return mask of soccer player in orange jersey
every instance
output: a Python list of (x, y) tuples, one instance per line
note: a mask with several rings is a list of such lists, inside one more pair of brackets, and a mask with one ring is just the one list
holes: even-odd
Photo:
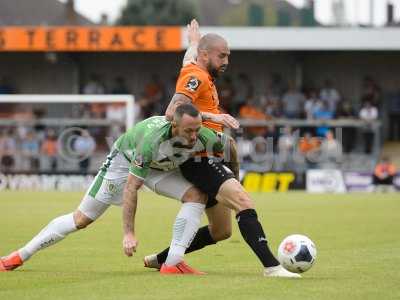
[[(193, 158), (179, 166), (183, 176), (200, 190), (208, 196), (208, 202), (205, 210), (210, 224), (199, 229), (186, 253), (198, 250), (208, 245), (214, 244), (231, 236), (231, 210), (235, 211), (240, 231), (244, 239), (259, 259), (264, 267), (264, 275), (270, 277), (300, 277), (299, 275), (289, 272), (282, 267), (269, 249), (263, 229), (259, 221), (252, 201), (238, 180), (238, 162), (234, 141), (221, 133), (221, 137), (225, 139), (230, 153), (224, 156), (224, 162), (217, 158), (204, 156)], [(230, 51), (226, 40), (217, 34), (207, 34), (200, 38), (197, 21), (192, 21), (188, 28), (190, 44), (185, 56), (176, 87), (176, 91), (166, 111), (166, 117), (171, 118), (176, 108), (182, 104), (191, 103), (198, 108), (202, 115), (204, 125), (217, 131), (222, 132), (224, 126), (235, 129), (239, 127), (238, 121), (228, 114), (220, 114), (218, 94), (213, 81), (224, 72), (228, 66)], [(146, 256), (144, 260), (146, 267), (159, 268), (161, 273), (177, 273), (174, 267), (164, 262), (169, 250), (168, 248), (160, 253)]]

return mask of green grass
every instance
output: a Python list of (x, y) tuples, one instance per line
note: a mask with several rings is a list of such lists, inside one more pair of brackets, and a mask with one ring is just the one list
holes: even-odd
[[(85, 230), (71, 235), (60, 243), (39, 253), (21, 268), (13, 272), (0, 273), (0, 299), (86, 299), (158, 299), (252, 299), (336, 299), (400, 299), (400, 197), (395, 194), (387, 195), (365, 194), (335, 195), (310, 195), (302, 193), (274, 194), (254, 194), (259, 216), (274, 251), (282, 239), (293, 232), (307, 234), (315, 243), (318, 251), (317, 264), (299, 280), (265, 278), (261, 276), (262, 268), (241, 237), (235, 224), (232, 238), (186, 257), (190, 264), (209, 274), (201, 277), (186, 276), (178, 277), (166, 277), (142, 267), (142, 256), (163, 248), (169, 244), (173, 221), (179, 208), (178, 203), (149, 193), (140, 194), (137, 221), (139, 248), (133, 259), (123, 256), (121, 244), (122, 237), (120, 208), (111, 208), (101, 219)], [(76, 193), (0, 192), (0, 254), (4, 255), (21, 246), (35, 234), (54, 217), (71, 211), (78, 205), (81, 194)]]

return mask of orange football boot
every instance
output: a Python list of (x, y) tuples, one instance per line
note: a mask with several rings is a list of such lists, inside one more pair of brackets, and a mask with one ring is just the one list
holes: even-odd
[(16, 251), (5, 257), (0, 258), (0, 272), (12, 271), (13, 270), (19, 267), (23, 264), (23, 262), (18, 252)]
[(188, 265), (183, 261), (174, 266), (168, 266), (165, 264), (161, 265), (160, 273), (164, 275), (205, 275), (206, 273), (199, 271), (198, 271), (194, 269)]

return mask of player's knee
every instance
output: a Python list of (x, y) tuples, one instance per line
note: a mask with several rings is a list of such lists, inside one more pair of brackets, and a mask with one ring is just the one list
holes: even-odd
[(246, 209), (250, 209), (254, 208), (254, 204), (249, 195), (240, 184), (238, 184), (233, 187), (231, 195), (232, 195), (233, 199), (233, 201), (231, 201), (235, 204), (236, 212), (241, 211)]
[(215, 229), (211, 228), (211, 232), (210, 233), (212, 237), (215, 242), (222, 241), (228, 239), (232, 236), (232, 229), (230, 228)]
[(93, 222), (93, 220), (92, 220), (85, 215), (81, 212), (78, 209), (76, 212), (75, 210), (73, 217), (74, 217), (74, 221), (75, 225), (78, 230), (86, 228), (87, 226)]
[(207, 200), (207, 196), (198, 189), (194, 187), (192, 187), (186, 191), (182, 199), (182, 202), (187, 203), (185, 202), (199, 203), (206, 204)]
[(237, 203), (238, 212), (248, 209), (254, 209), (254, 204), (249, 195), (243, 190), (239, 192), (238, 192), (236, 196), (236, 198), (237, 198), (235, 202)]

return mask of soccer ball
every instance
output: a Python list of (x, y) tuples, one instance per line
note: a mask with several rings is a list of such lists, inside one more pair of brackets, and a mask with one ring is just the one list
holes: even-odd
[(283, 240), (279, 246), (278, 251), (278, 259), (283, 267), (289, 271), (297, 273), (303, 273), (311, 268), (315, 261), (317, 252), (314, 243), (307, 237), (303, 235), (298, 234), (294, 234), (287, 237)]

